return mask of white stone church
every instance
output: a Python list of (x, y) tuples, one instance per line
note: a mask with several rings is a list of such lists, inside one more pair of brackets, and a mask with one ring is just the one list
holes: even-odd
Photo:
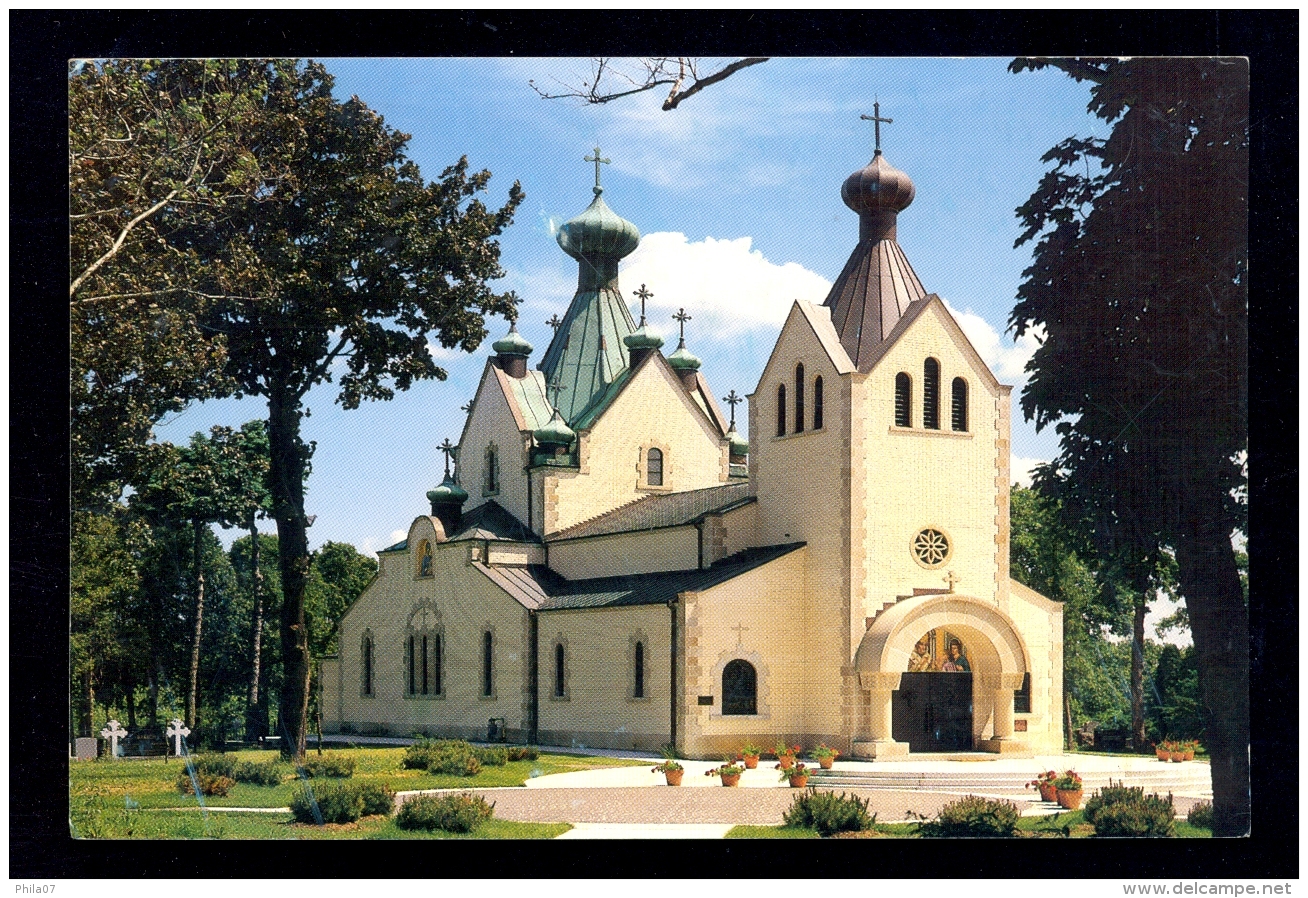
[(920, 752), (1059, 753), (1062, 745), (1062, 608), (1009, 576), (1010, 388), (998, 382), (937, 296), (926, 292), (897, 241), (896, 216), (913, 202), (914, 184), (877, 151), (871, 162), (844, 181), (841, 197), (859, 216), (859, 241), (822, 306), (795, 301), (751, 396), (747, 442), (723, 412), (684, 337), (670, 355), (642, 313), (637, 323), (618, 286), (618, 265), (640, 242), (637, 228), (610, 210), (597, 183), (591, 206), (560, 229), (557, 242), (580, 266), (577, 292), (534, 371), (527, 365), (534, 348), (514, 328), (493, 347), (456, 449), (447, 445), (445, 481), (428, 493), (432, 513), (414, 518), (405, 540), (380, 552), (380, 573), (339, 623), (340, 655), (321, 662), (324, 731), (485, 738), (492, 719), (512, 741), (647, 750), (672, 742), (682, 757), (717, 758), (747, 743), (828, 744), (856, 757), (893, 758)]

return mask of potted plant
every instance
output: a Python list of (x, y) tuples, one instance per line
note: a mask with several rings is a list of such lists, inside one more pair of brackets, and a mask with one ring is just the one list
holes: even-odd
[(745, 769), (756, 769), (762, 750), (757, 746), (751, 743), (744, 745), (737, 759), (743, 761)]
[(821, 743), (810, 751), (810, 755), (818, 760), (822, 769), (831, 769), (835, 759), (841, 753), (837, 750)]
[(723, 764), (716, 768), (711, 769), (705, 772), (705, 776), (719, 776), (721, 779), (721, 785), (725, 787), (732, 787), (737, 786), (740, 778), (745, 768), (736, 765), (732, 760), (724, 759)]
[(783, 768), (779, 763), (775, 768), (781, 771), (779, 779), (788, 781), (791, 788), (803, 788), (807, 785), (810, 769), (802, 762), (796, 762), (791, 767)]
[(1159, 761), (1166, 762), (1170, 761), (1170, 742), (1166, 740), (1155, 745), (1156, 756)]
[(669, 758), (652, 768), (652, 772), (660, 772), (664, 774), (668, 786), (680, 786), (684, 775), (684, 768), (676, 760)]
[(1051, 770), (1040, 774), (1036, 779), (1026, 784), (1028, 788), (1034, 788), (1038, 790), (1042, 801), (1051, 803), (1057, 801), (1057, 795), (1054, 783), (1058, 778), (1058, 774)]
[(1192, 761), (1199, 746), (1198, 740), (1184, 740), (1178, 743), (1177, 749), (1183, 756), (1178, 760), (1187, 761)]
[(1082, 778), (1072, 770), (1069, 770), (1057, 777), (1054, 782), (1058, 804), (1068, 810), (1077, 810), (1080, 806), (1083, 794), (1083, 787)]
[(787, 769), (794, 765), (796, 757), (800, 753), (801, 749), (800, 745), (788, 746), (779, 741), (774, 748), (774, 752), (777, 756), (781, 769)]

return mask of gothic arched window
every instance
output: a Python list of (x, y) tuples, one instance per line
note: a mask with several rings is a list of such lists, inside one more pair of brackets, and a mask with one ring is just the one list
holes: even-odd
[(777, 417), (776, 436), (784, 436), (786, 432), (786, 395), (785, 384), (778, 385), (777, 396)]
[(442, 670), (443, 654), (442, 637), (440, 633), (435, 633), (432, 638), (432, 692), (437, 695), (442, 695)]
[(814, 417), (813, 428), (816, 430), (823, 428), (824, 395), (823, 397), (823, 377), (817, 376), (814, 382)]
[(940, 369), (939, 362), (933, 358), (927, 358), (924, 363), (923, 407), (923, 426), (928, 429), (939, 429), (940, 379)]
[(952, 386), (952, 412), (951, 421), (953, 431), (968, 431), (968, 389), (966, 381), (962, 377), (953, 379)]
[(722, 715), (752, 715), (757, 713), (757, 675), (755, 669), (749, 662), (735, 658), (724, 667), (722, 677)]
[(638, 698), (643, 698), (645, 693), (644, 682), (644, 642), (637, 641), (634, 648), (633, 671), (633, 697)]
[(373, 668), (374, 664), (373, 651), (373, 640), (371, 632), (365, 632), (362, 638), (361, 647), (361, 653), (362, 695), (370, 697), (374, 695), (373, 682)]
[(482, 693), (484, 697), (494, 696), (493, 663), (493, 633), (488, 629), (483, 635), (483, 676)]
[(650, 448), (647, 453), (646, 482), (648, 486), (663, 486), (663, 452), (656, 448)]
[(805, 413), (804, 402), (805, 397), (804, 388), (804, 365), (800, 363), (796, 365), (795, 376), (795, 433), (801, 432), (805, 429), (804, 418)]
[(901, 372), (896, 375), (895, 382), (895, 425), (901, 427), (911, 427), (911, 378), (907, 373)]

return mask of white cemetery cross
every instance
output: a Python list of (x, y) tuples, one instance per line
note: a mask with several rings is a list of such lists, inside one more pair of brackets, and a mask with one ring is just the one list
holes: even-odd
[(121, 727), (121, 724), (116, 720), (109, 720), (107, 726), (100, 731), (101, 736), (109, 741), (110, 745), (110, 757), (118, 757), (118, 740), (127, 735), (127, 731)]
[(171, 720), (165, 734), (174, 739), (174, 754), (179, 757), (182, 753), (181, 742), (182, 738), (191, 734), (189, 728), (185, 727), (180, 719), (175, 718)]

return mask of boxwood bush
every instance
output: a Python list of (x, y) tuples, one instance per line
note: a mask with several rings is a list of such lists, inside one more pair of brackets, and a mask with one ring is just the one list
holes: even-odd
[(213, 777), (224, 777), (230, 779), (235, 779), (235, 773), (236, 761), (234, 757), (219, 753), (201, 753), (190, 756), (190, 761), (194, 766), (197, 772)]
[(354, 758), (348, 755), (332, 752), (328, 752), (321, 755), (306, 755), (302, 766), (307, 776), (318, 778), (324, 777), (345, 778), (352, 777), (355, 770), (356, 762)]
[(508, 752), (506, 748), (498, 747), (490, 748), (472, 748), (473, 753), (483, 767), (488, 766), (505, 766), (508, 762)]
[(867, 830), (875, 825), (877, 815), (868, 813), (869, 800), (846, 795), (842, 792), (839, 796), (829, 792), (819, 792), (811, 787), (795, 797), (790, 808), (782, 815), (785, 826), (815, 829), (823, 836), (829, 836), (837, 832)]
[(1193, 826), (1206, 828), (1210, 830), (1213, 828), (1213, 807), (1211, 802), (1201, 802), (1192, 807), (1187, 816), (1187, 822)]
[(1126, 787), (1122, 784), (1114, 784), (1110, 781), (1109, 786), (1098, 791), (1086, 802), (1083, 813), (1084, 819), (1093, 825), (1097, 836), (1171, 836), (1174, 830), (1174, 808), (1170, 793), (1165, 799), (1156, 794), (1146, 796), (1141, 787)]
[(527, 760), (533, 761), (538, 759), (539, 753), (536, 748), (528, 746), (508, 746), (506, 749), (508, 761), (514, 762), (518, 761)]
[(457, 794), (419, 795), (406, 800), (396, 815), (396, 824), (405, 829), (439, 830), (456, 833), (470, 833), (493, 815), (494, 803), (487, 803), (482, 797), (468, 793)]
[(1010, 837), (1015, 834), (1019, 815), (1016, 805), (1011, 802), (974, 796), (966, 796), (944, 806), (935, 820), (922, 824), (920, 828), (921, 835), (925, 837)]
[(275, 761), (256, 762), (252, 761), (242, 761), (235, 764), (233, 777), (236, 782), (264, 786), (275, 786), (280, 784), (284, 775), (284, 768)]
[(384, 785), (368, 783), (341, 783), (324, 782), (316, 784), (303, 783), (292, 797), (290, 808), (296, 821), (303, 823), (318, 823), (314, 810), (315, 804), (324, 823), (345, 823), (357, 821), (361, 816), (378, 814), (389, 815), (393, 812), (395, 793)]
[[(228, 795), (235, 782), (231, 777), (217, 776), (197, 770), (196, 775), (202, 794), (206, 796), (216, 796), (223, 797)], [(177, 788), (183, 795), (194, 795), (195, 783), (188, 771), (183, 771), (178, 777), (176, 783)]]

